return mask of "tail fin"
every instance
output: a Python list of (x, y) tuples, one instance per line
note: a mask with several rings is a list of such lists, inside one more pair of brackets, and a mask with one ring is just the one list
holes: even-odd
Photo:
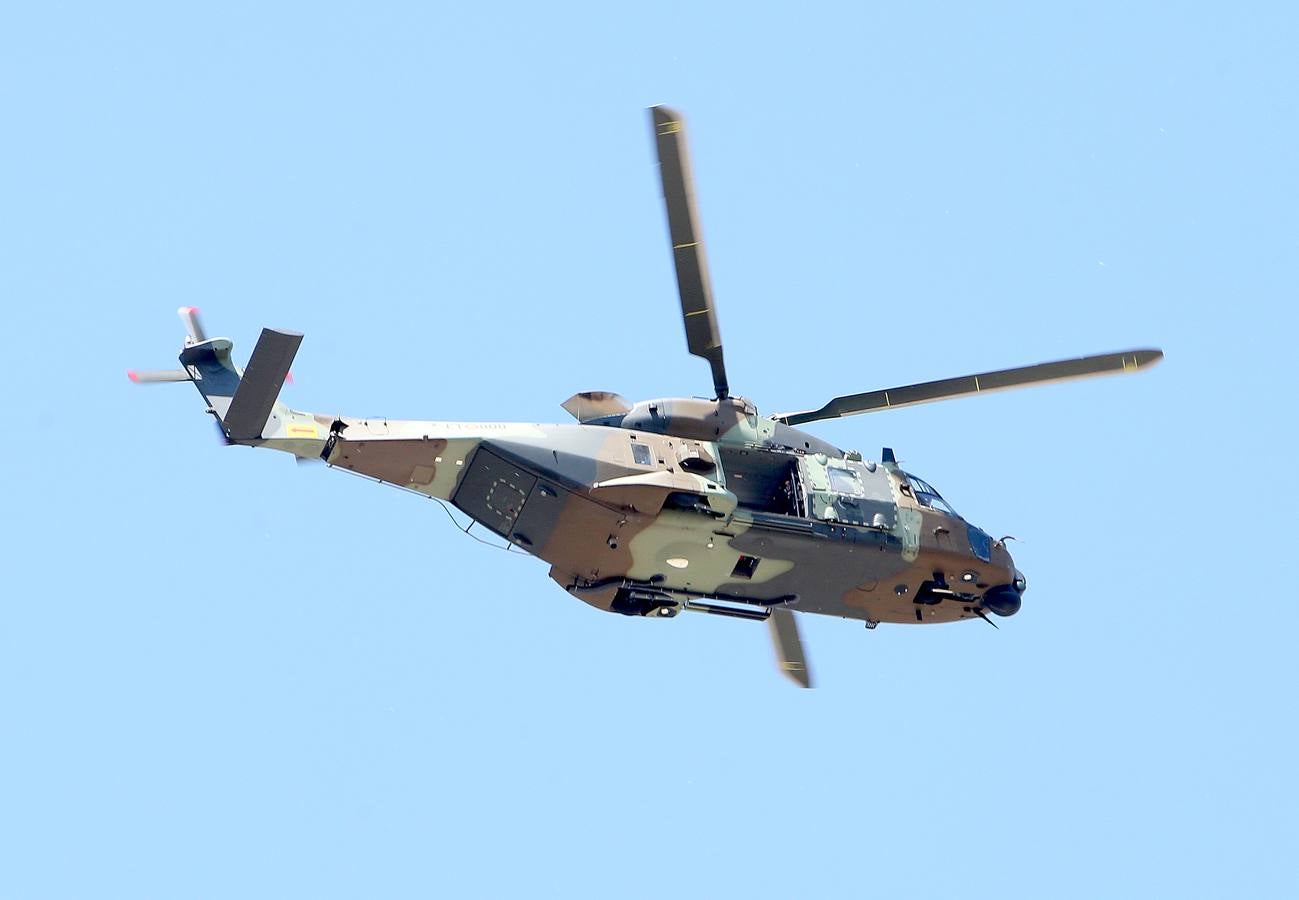
[[(264, 328), (247, 367), (242, 373), (231, 359), (233, 343), (225, 338), (207, 338), (198, 319), (198, 309), (183, 306), (178, 312), (186, 327), (187, 335), (179, 359), (183, 369), (143, 372), (129, 371), (128, 376), (136, 383), (191, 381), (204, 398), (210, 411), (217, 419), (224, 435), (231, 442), (260, 441), (273, 413), (282, 412), (280, 419), (311, 419), (310, 414), (296, 414), (277, 400), (303, 336), (299, 333)], [(311, 437), (317, 436), (313, 425)]]
[(213, 414), (223, 422), (240, 382), (240, 373), (231, 358), (233, 343), (226, 338), (215, 338), (193, 343), (187, 342), (179, 357), (181, 363), (192, 382), (203, 396)]

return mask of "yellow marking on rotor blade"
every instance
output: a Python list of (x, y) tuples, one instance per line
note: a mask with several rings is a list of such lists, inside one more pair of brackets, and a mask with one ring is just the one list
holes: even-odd
[(699, 242), (687, 242), (689, 243), (675, 244), (674, 247), (675, 250), (685, 249), (699, 246)]
[(290, 437), (301, 437), (314, 439), (318, 439), (320, 435), (318, 427), (314, 425), (293, 424), (289, 424), (287, 428), (287, 432)]
[(978, 376), (975, 376), (974, 380), (975, 382), (975, 391), (977, 392), (981, 391), (981, 388)]
[(699, 310), (685, 313), (687, 317), (700, 315), (708, 313), (710, 310), (710, 308), (706, 307)]
[(659, 134), (664, 135), (676, 133), (680, 132), (682, 128), (682, 123), (677, 120), (673, 120), (663, 123), (660, 127)]

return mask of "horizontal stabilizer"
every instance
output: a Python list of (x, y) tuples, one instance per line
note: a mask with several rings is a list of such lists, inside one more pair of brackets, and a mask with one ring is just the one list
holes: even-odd
[(223, 422), (227, 435), (234, 440), (251, 440), (259, 438), (273, 408), (303, 337), (301, 333), (281, 331), (267, 328), (263, 330), (224, 418)]

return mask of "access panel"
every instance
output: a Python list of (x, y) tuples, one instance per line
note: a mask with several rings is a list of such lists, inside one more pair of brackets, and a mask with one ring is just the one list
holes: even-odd
[(464, 512), (503, 537), (509, 538), (538, 480), (525, 470), (505, 460), (482, 445), (474, 455), (452, 499), (453, 503)]

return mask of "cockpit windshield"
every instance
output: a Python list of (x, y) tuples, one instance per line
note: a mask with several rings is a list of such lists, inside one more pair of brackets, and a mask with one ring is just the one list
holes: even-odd
[(940, 511), (960, 519), (959, 514), (950, 506), (934, 488), (922, 479), (910, 473), (906, 473), (916, 499), (922, 506)]

